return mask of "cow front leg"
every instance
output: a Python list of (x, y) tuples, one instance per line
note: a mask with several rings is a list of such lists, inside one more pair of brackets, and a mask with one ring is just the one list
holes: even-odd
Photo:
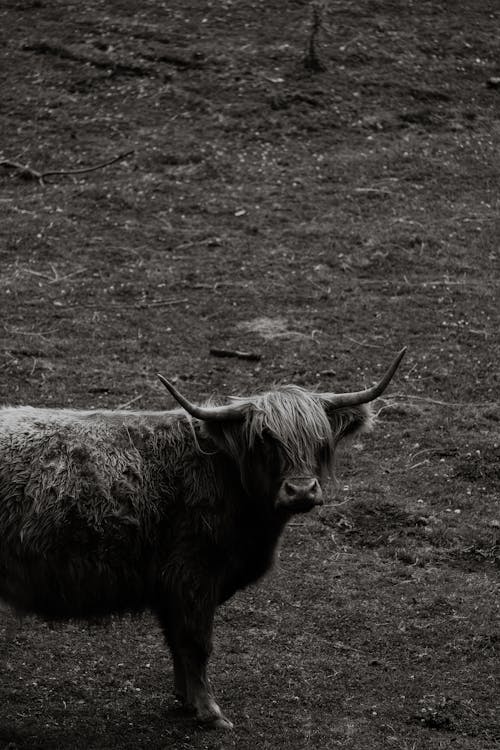
[(214, 696), (207, 674), (207, 666), (211, 648), (211, 644), (198, 634), (183, 633), (180, 640), (179, 649), (184, 667), (184, 671), (186, 682), (186, 691), (187, 703), (195, 709), (197, 719), (205, 725), (219, 728), (232, 729), (233, 725), (223, 714)]
[(177, 697), (194, 709), (198, 720), (208, 727), (230, 729), (234, 726), (224, 715), (215, 699), (207, 674), (207, 667), (212, 647), (212, 632), (214, 607), (206, 606), (202, 611), (191, 602), (191, 606), (187, 607), (182, 603), (177, 602), (176, 606), (172, 603), (168, 613), (159, 616), (172, 656), (174, 671), (174, 687)]

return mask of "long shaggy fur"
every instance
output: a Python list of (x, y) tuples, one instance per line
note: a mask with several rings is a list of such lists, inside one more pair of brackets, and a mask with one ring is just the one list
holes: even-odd
[(288, 477), (317, 478), (330, 469), (337, 441), (371, 423), (368, 406), (334, 410), (306, 390), (292, 386), (239, 401), (246, 412), (243, 421), (199, 422), (181, 411), (153, 412), (49, 410), (26, 407), (0, 409), (0, 598), (19, 610), (37, 613), (50, 618), (93, 617), (121, 611), (140, 611), (149, 608), (157, 614), (172, 654), (177, 692), (196, 708), (198, 718), (227, 724), (212, 696), (204, 671), (210, 650), (212, 621), (216, 606), (240, 589), (262, 576), (271, 565), (277, 541), (291, 512), (277, 506), (277, 498)]
[[(299, 387), (292, 386), (240, 401), (247, 407), (245, 422), (220, 425), (194, 424), (182, 412), (95, 412), (35, 409), (26, 407), (0, 409), (0, 596), (22, 608), (44, 611), (44, 601), (50, 614), (83, 614), (123, 606), (129, 586), (131, 609), (154, 604), (154, 586), (148, 578), (152, 568), (159, 577), (170, 555), (176, 555), (176, 542), (184, 536), (184, 525), (214, 529), (236, 539), (243, 530), (227, 526), (225, 497), (246, 510), (249, 500), (242, 482), (243, 464), (265, 435), (277, 445), (295, 474), (311, 474), (330, 469), (335, 446), (342, 436), (370, 421), (367, 407), (339, 411), (329, 415), (320, 400)], [(257, 517), (267, 501), (267, 511), (272, 518), (272, 498), (253, 498)], [(203, 566), (202, 550), (195, 546), (189, 557), (198, 555)], [(79, 583), (72, 588), (72, 573)], [(142, 566), (147, 559), (148, 575)], [(161, 528), (165, 539), (158, 537)]]
[(279, 390), (267, 392), (251, 399), (237, 399), (248, 406), (248, 415), (245, 423), (246, 439), (250, 446), (267, 431), (279, 441), (291, 465), (309, 467), (314, 465), (318, 446), (322, 445), (334, 449), (334, 436), (330, 422), (321, 403), (304, 389), (296, 386), (288, 386)]
[[(276, 440), (287, 458), (288, 463), (299, 473), (309, 471), (316, 466), (318, 455), (323, 459), (320, 469), (321, 477), (332, 472), (336, 446), (341, 440), (371, 429), (373, 425), (373, 415), (369, 405), (338, 409), (330, 409), (328, 402), (298, 386), (291, 385), (248, 398), (234, 397), (232, 401), (246, 407), (243, 427), (228, 422), (224, 427), (224, 441), (235, 461), (241, 462), (242, 454), (242, 443), (250, 449), (267, 434)], [(214, 431), (213, 427), (209, 425), (207, 431)]]

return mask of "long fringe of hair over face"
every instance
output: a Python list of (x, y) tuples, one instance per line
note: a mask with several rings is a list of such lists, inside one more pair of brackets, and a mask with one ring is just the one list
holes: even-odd
[(317, 396), (298, 386), (286, 386), (281, 389), (246, 398), (234, 397), (232, 401), (247, 408), (244, 422), (226, 422), (222, 424), (206, 424), (207, 431), (224, 450), (241, 466), (245, 454), (267, 435), (278, 442), (288, 464), (298, 474), (308, 474), (318, 468), (318, 457), (321, 461), (321, 474), (332, 474), (335, 448), (341, 438), (370, 425), (370, 408), (365, 406), (328, 411), (328, 404)]

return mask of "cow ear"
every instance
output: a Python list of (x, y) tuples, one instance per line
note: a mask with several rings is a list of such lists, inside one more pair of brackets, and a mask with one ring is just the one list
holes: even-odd
[(227, 422), (207, 420), (201, 424), (201, 433), (212, 441), (218, 449), (239, 463), (244, 449), (243, 430), (241, 423), (231, 420)]
[(246, 437), (244, 428), (241, 424), (234, 421), (227, 423), (209, 421), (202, 424), (202, 434), (209, 439), (218, 449), (232, 460), (239, 475), (242, 486), (248, 494), (266, 497), (270, 488), (269, 477), (275, 473), (269, 471), (270, 467), (269, 463), (273, 458), (273, 451), (263, 449), (265, 443), (258, 441), (251, 448)]
[(371, 408), (369, 404), (363, 404), (356, 406), (343, 407), (337, 408), (326, 403), (324, 406), (331, 427), (335, 442), (353, 436), (361, 432), (365, 432), (371, 429), (373, 422), (373, 416)]

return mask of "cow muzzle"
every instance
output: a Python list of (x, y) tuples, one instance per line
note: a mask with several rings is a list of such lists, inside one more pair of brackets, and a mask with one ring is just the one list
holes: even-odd
[(277, 496), (276, 504), (278, 508), (293, 513), (307, 512), (315, 506), (323, 505), (323, 495), (321, 487), (317, 479), (313, 477), (289, 477), (283, 481)]

